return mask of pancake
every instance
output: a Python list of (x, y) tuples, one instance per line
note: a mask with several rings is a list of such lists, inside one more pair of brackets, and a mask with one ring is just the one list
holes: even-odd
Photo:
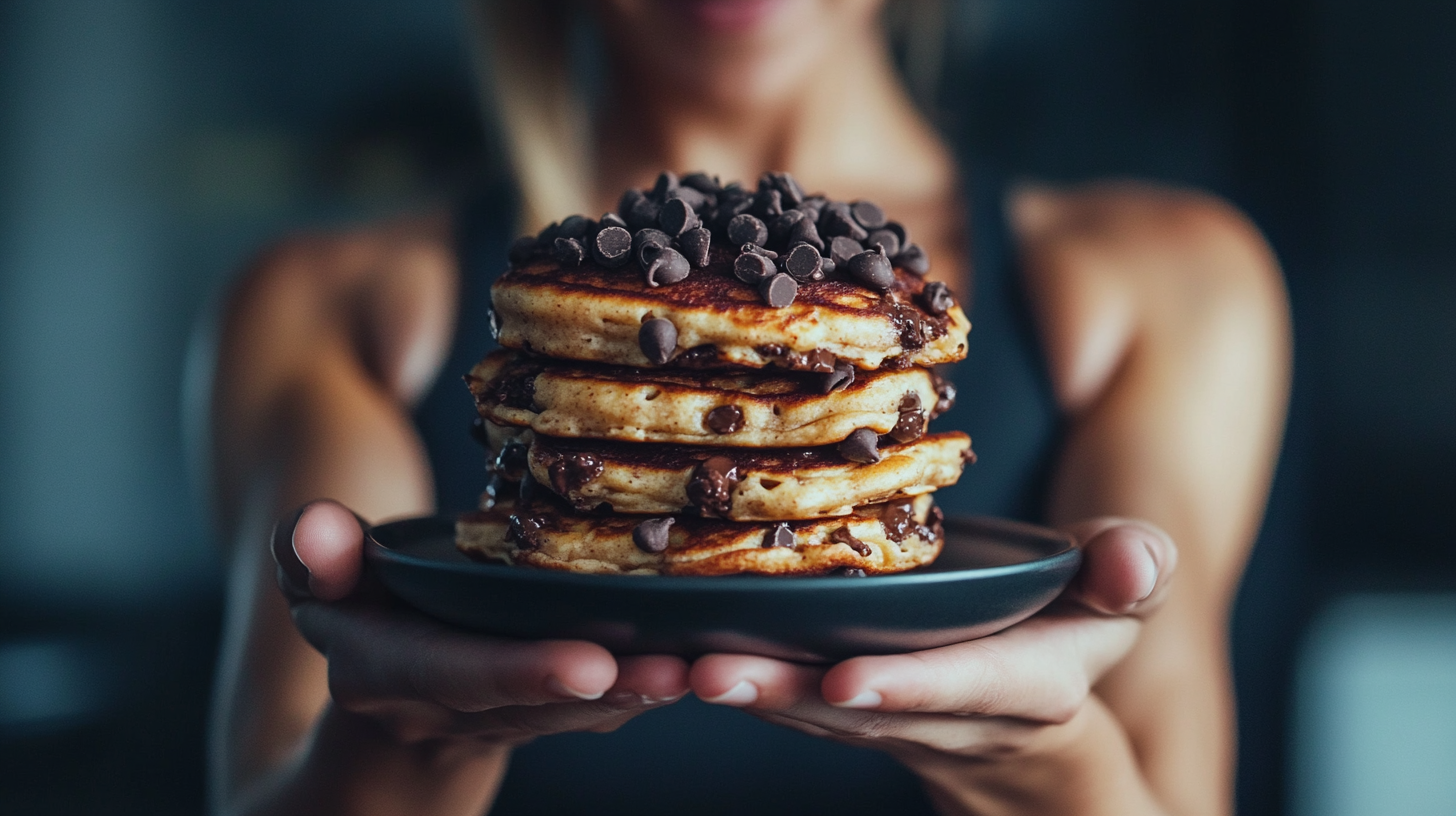
[(508, 505), (461, 516), (457, 523), (457, 547), (470, 558), (582, 573), (693, 576), (712, 576), (749, 573), (780, 576), (822, 575), (841, 570), (861, 570), (870, 575), (901, 572), (933, 561), (942, 546), (941, 515), (928, 496), (860, 508), (848, 516), (827, 520), (783, 522), (735, 522), (676, 515), (667, 530), (665, 551), (648, 552), (634, 542), (634, 532), (643, 517), (583, 514), (539, 501), (514, 515)]
[(853, 382), (825, 394), (826, 374), (778, 372), (708, 371), (665, 368), (648, 369), (558, 362), (506, 350), (491, 354), (474, 367), (466, 379), (482, 417), (498, 425), (525, 427), (548, 436), (626, 441), (746, 447), (814, 446), (838, 443), (858, 428), (870, 428), (882, 435), (890, 432), (900, 420), (906, 395), (911, 393), (933, 418), (953, 405), (954, 389), (930, 370), (918, 368), (855, 373)]
[(908, 443), (881, 446), (877, 463), (848, 462), (834, 446), (812, 448), (732, 449), (570, 440), (536, 435), (527, 456), (532, 477), (579, 509), (634, 514), (670, 514), (693, 512), (740, 521), (796, 520), (851, 515), (855, 507), (928, 493), (956, 482), (970, 453), (970, 439), (963, 433), (953, 432), (922, 436)]
[(608, 269), (587, 261), (578, 266), (564, 266), (548, 258), (537, 258), (504, 273), (491, 288), (500, 345), (557, 358), (653, 368), (640, 344), (639, 333), (648, 319), (665, 318), (676, 330), (668, 364), (683, 366), (731, 365), (753, 368), (772, 366), (828, 372), (840, 360), (863, 370), (944, 364), (964, 359), (969, 322), (958, 304), (939, 316), (931, 315), (916, 300), (927, 285), (924, 279), (896, 267), (892, 284), (884, 293), (838, 278), (801, 283), (793, 303), (778, 309), (767, 304), (757, 288), (733, 277), (734, 253), (715, 249), (708, 264), (678, 282), (652, 288), (634, 271)]

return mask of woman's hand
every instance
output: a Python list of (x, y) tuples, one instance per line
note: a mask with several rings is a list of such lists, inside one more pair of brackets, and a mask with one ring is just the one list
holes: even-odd
[(445, 741), (477, 745), (482, 751), (499, 750), (548, 734), (572, 731), (611, 731), (643, 711), (678, 699), (686, 693), (687, 666), (681, 659), (667, 656), (615, 657), (602, 647), (583, 641), (522, 641), (486, 636), (452, 628), (397, 604), (363, 572), (363, 523), (350, 511), (334, 502), (320, 501), (305, 505), (292, 519), (276, 526), (271, 547), (278, 566), (278, 578), (299, 631), (328, 660), (328, 678), (333, 707), (379, 723), (387, 735), (405, 745)]
[[(1021, 805), (1033, 812), (1057, 812), (1054, 801), (1027, 799), (1024, 787), (1045, 792), (1054, 799), (1073, 788), (1074, 768), (1054, 770), (1055, 785), (1045, 785), (1047, 769), (1078, 757), (1100, 762), (1127, 745), (1114, 720), (1090, 692), (1100, 678), (1126, 654), (1137, 639), (1142, 618), (1156, 610), (1163, 600), (1177, 561), (1177, 548), (1163, 532), (1147, 524), (1104, 518), (1070, 528), (1085, 552), (1078, 576), (1051, 608), (994, 636), (912, 654), (856, 657), (826, 669), (752, 656), (723, 654), (704, 656), (693, 665), (690, 680), (693, 691), (707, 702), (742, 707), (768, 721), (847, 743), (886, 750), (925, 778), (942, 809), (1013, 813)], [(1138, 812), (1131, 800), (1124, 798), (1125, 813)]]

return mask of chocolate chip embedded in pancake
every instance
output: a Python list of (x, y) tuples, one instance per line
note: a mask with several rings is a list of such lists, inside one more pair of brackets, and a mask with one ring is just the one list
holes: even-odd
[(903, 407), (909, 394), (931, 409), (942, 403), (935, 374), (920, 368), (864, 372), (846, 368), (824, 374), (767, 371), (702, 371), (665, 368), (645, 369), (550, 361), (501, 350), (483, 359), (466, 378), (482, 417), (495, 424), (527, 427), (549, 436), (740, 447), (818, 446), (837, 443), (862, 427), (884, 435), (907, 423)]
[[(675, 347), (667, 352), (667, 361), (682, 363), (685, 354), (696, 364), (726, 364), (749, 367), (815, 365), (823, 358), (831, 368), (835, 361), (846, 361), (864, 370), (911, 365), (932, 365), (963, 360), (969, 323), (959, 306), (952, 306), (942, 315), (931, 315), (919, 303), (925, 280), (897, 269), (879, 292), (842, 278), (799, 283), (791, 303), (777, 308), (766, 303), (758, 285), (746, 284), (732, 274), (736, 252), (714, 248), (709, 264), (670, 286), (650, 287), (640, 275), (587, 263), (570, 267), (543, 257), (504, 273), (491, 288), (501, 345), (554, 357), (632, 366), (661, 366), (661, 349), (644, 350), (642, 327), (647, 320), (664, 319), (673, 324)], [(668, 333), (657, 330), (648, 338), (659, 343)]]
[[(783, 522), (738, 522), (678, 516), (668, 525), (661, 518), (583, 514), (539, 501), (508, 516), (508, 509), (468, 514), (457, 521), (457, 548), (472, 558), (582, 573), (687, 575), (710, 576), (749, 573), (786, 576), (806, 576), (858, 569), (870, 575), (901, 572), (933, 561), (943, 544), (939, 513), (928, 495), (912, 499), (858, 508), (852, 515), (831, 519)], [(663, 526), (668, 534), (665, 550), (654, 551)], [(654, 525), (647, 535), (633, 535), (642, 523)]]
[(953, 432), (923, 436), (908, 443), (882, 445), (877, 460), (866, 464), (847, 460), (835, 446), (780, 449), (731, 449), (576, 440), (536, 436), (527, 456), (533, 477), (581, 510), (606, 510), (629, 514), (669, 514), (690, 512), (742, 521), (807, 519), (851, 514), (857, 506), (927, 493), (957, 482), (970, 449), (970, 439), (963, 433)]

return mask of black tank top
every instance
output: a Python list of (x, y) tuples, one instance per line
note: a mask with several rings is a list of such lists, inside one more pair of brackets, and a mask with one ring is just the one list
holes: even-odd
[[(693, 814), (931, 813), (930, 805), (914, 775), (880, 752), (844, 746), (767, 724), (733, 709), (704, 704), (690, 698), (638, 717), (614, 734), (565, 734), (541, 739), (517, 750), (492, 814)], [(959, 392), (956, 407), (935, 421), (933, 429), (970, 432), (979, 459), (954, 487), (936, 493), (946, 514), (987, 514), (1040, 521), (1050, 462), (1058, 443), (1060, 420), (1014, 266), (1002, 205), (1004, 190), (992, 173), (980, 172), (973, 178), (971, 245), (975, 276), (968, 359), (950, 372)], [(432, 464), (441, 512), (472, 508), (485, 484), (484, 455), (468, 434), (474, 407), (460, 377), (492, 347), (486, 314), (489, 285), (504, 268), (516, 209), (515, 195), (503, 186), (479, 194), (460, 209), (457, 240), (462, 280), (458, 329), (441, 377), (416, 414)]]

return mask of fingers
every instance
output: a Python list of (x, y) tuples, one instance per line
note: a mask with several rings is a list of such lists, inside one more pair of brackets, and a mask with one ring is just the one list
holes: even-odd
[(348, 596), (358, 585), (363, 563), (364, 530), (358, 518), (349, 510), (336, 502), (325, 500), (310, 503), (304, 507), (294, 523), (291, 548), (308, 573), (308, 588), (313, 596), (321, 600), (334, 601)]
[(599, 699), (617, 680), (618, 667), (612, 655), (599, 645), (580, 641), (522, 641), (481, 635), (448, 627), (416, 613), (362, 602), (351, 601), (337, 604), (304, 603), (294, 606), (294, 620), (301, 634), (328, 658), (331, 693), (343, 704), (359, 704), (383, 700), (426, 700), (457, 711), (478, 711), (506, 705), (536, 705), (550, 702)]
[(1083, 561), (1078, 574), (1061, 598), (1063, 602), (1072, 602), (1102, 614), (1145, 616), (1156, 610), (1163, 602), (1177, 565), (1178, 551), (1170, 537), (1160, 529), (1145, 522), (1121, 519), (1106, 518), (1086, 521), (1067, 529), (1078, 540), (1083, 551)]

